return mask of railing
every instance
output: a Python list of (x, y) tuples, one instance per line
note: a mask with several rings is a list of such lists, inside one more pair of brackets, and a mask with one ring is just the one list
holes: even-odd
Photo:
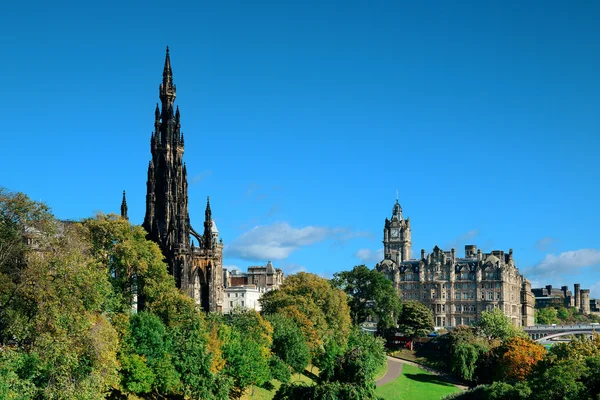
[(539, 325), (524, 327), (524, 330), (527, 332), (544, 331), (577, 330), (598, 330), (600, 333), (600, 324), (580, 324), (576, 325)]

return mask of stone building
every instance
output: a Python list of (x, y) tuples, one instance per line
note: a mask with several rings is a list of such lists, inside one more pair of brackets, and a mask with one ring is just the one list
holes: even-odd
[[(162, 106), (157, 105), (155, 110), (154, 129), (150, 139), (151, 158), (148, 168), (146, 211), (143, 226), (147, 231), (149, 238), (159, 244), (169, 267), (169, 272), (174, 276), (177, 286), (189, 295), (206, 311), (221, 311), (223, 302), (222, 242), (212, 218), (211, 203), (207, 200), (203, 233), (199, 234), (191, 225), (188, 210), (188, 186), (186, 165), (183, 161), (184, 145), (184, 136), (181, 130), (181, 115), (178, 107), (174, 109), (174, 103), (176, 96), (176, 87), (174, 83), (168, 46), (167, 48), (162, 81), (159, 87), (159, 96)], [(127, 210), (125, 198), (123, 198), (122, 214), (126, 217)], [(195, 237), (198, 242), (197, 247), (189, 236)]]
[(267, 290), (265, 288), (252, 285), (247, 286), (233, 286), (225, 288), (224, 293), (223, 313), (226, 314), (237, 308), (242, 309), (252, 309), (261, 312), (261, 306), (259, 300)]
[(226, 287), (251, 285), (268, 290), (278, 289), (284, 281), (284, 275), (281, 269), (274, 267), (271, 261), (268, 261), (266, 266), (250, 266), (247, 273), (238, 272), (238, 270), (228, 271), (224, 268), (224, 286)]
[(391, 220), (386, 218), (384, 228), (384, 258), (375, 268), (383, 273), (391, 280), (403, 299), (422, 302), (433, 310), (435, 326), (441, 327), (472, 323), (478, 320), (481, 312), (499, 308), (518, 326), (527, 326), (534, 325), (534, 302), (530, 284), (519, 272), (514, 263), (512, 249), (507, 253), (499, 249), (485, 254), (474, 245), (466, 245), (464, 257), (459, 257), (454, 250), (444, 251), (436, 246), (430, 254), (421, 249), (420, 259), (410, 259), (412, 241), (411, 234), (410, 219), (403, 219), (401, 207), (397, 200), (393, 207)]
[(535, 297), (535, 304), (536, 308), (542, 308), (550, 306), (561, 307), (559, 306), (570, 307), (574, 307), (579, 311), (585, 314), (590, 314), (592, 308), (589, 289), (581, 289), (579, 284), (574, 284), (574, 292), (569, 291), (567, 286), (562, 286), (559, 290), (551, 286), (553, 285), (547, 285), (543, 288), (536, 288), (532, 289), (533, 294)]

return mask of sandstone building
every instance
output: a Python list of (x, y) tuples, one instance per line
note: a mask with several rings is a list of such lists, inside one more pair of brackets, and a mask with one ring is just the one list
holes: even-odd
[(518, 326), (534, 326), (534, 300), (530, 284), (519, 272), (514, 263), (512, 249), (507, 253), (500, 250), (484, 253), (473, 245), (466, 245), (464, 257), (459, 257), (454, 249), (444, 251), (436, 246), (430, 254), (421, 249), (420, 259), (410, 259), (412, 241), (410, 219), (403, 219), (401, 207), (397, 199), (393, 207), (391, 220), (386, 218), (384, 228), (384, 259), (376, 265), (376, 269), (382, 272), (393, 281), (395, 287), (406, 302), (412, 300), (422, 302), (432, 309), (436, 327), (451, 327), (463, 324), (470, 324), (477, 321), (481, 312), (499, 308)]
[[(159, 244), (169, 266), (169, 272), (174, 276), (177, 286), (189, 295), (206, 311), (221, 311), (223, 302), (222, 241), (212, 218), (211, 204), (207, 200), (203, 233), (199, 234), (191, 225), (188, 210), (188, 187), (186, 166), (183, 161), (184, 145), (184, 136), (181, 130), (181, 117), (179, 109), (173, 107), (176, 96), (176, 87), (173, 80), (169, 51), (167, 46), (162, 82), (159, 87), (160, 109), (158, 103), (155, 110), (154, 127), (150, 142), (151, 158), (148, 168), (146, 211), (143, 226), (147, 231), (149, 238)], [(127, 209), (125, 197), (122, 204), (122, 213), (126, 217)], [(189, 237), (194, 236), (198, 242), (197, 247)]]

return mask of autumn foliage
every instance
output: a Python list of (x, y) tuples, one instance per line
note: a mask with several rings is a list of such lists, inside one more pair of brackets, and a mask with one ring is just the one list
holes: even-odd
[(533, 369), (544, 357), (546, 350), (543, 346), (526, 337), (517, 336), (508, 340), (502, 347), (504, 351), (500, 358), (501, 371), (506, 381), (521, 381), (526, 379), (531, 373)]

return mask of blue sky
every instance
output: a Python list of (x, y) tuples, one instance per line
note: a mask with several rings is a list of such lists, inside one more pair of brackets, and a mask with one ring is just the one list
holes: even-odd
[(49, 203), (57, 217), (75, 219), (119, 210), (122, 189), (127, 189), (130, 219), (135, 223), (143, 222), (150, 134), (166, 48), (169, 44), (186, 147), (192, 225), (201, 227), (206, 196), (210, 194), (213, 214), (225, 244), (225, 266), (243, 268), (271, 261), (288, 273), (305, 270), (328, 276), (364, 262), (373, 267), (381, 254), (383, 221), (390, 216), (397, 188), (405, 216), (411, 216), (413, 250), (456, 247), (461, 255), (465, 244), (476, 244), (484, 251), (513, 248), (518, 267), (536, 285), (571, 285), (578, 281), (600, 298), (599, 180), (600, 120), (600, 3), (590, 1), (422, 2), (286, 1), (161, 2), (147, 1), (60, 2), (13, 2), (3, 5), (3, 22), (0, 28), (2, 94), (0, 185)]

